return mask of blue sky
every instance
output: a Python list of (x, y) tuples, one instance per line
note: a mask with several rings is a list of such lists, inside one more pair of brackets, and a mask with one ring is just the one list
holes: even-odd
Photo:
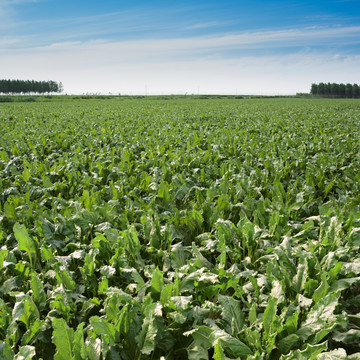
[(0, 60), (1, 78), (14, 78), (63, 81), (66, 93), (104, 93), (141, 94), (194, 93), (255, 94), (289, 94), (308, 91), (312, 82), (360, 82), (360, 1), (343, 0), (313, 1), (153, 1), (116, 1), (0, 0)]

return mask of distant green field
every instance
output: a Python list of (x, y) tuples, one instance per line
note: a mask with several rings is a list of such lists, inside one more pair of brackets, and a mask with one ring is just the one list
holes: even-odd
[(54, 359), (58, 360), (209, 359), (287, 360), (294, 359), (360, 359), (360, 100), (279, 99), (116, 99), (85, 99), (24, 103), (0, 103), (0, 359)]

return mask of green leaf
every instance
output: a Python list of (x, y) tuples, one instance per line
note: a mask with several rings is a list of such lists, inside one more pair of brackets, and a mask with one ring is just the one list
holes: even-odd
[(330, 286), (329, 291), (330, 292), (335, 292), (342, 291), (347, 289), (351, 286), (357, 282), (360, 282), (360, 277), (355, 277), (357, 278), (348, 278), (340, 279), (336, 281)]
[(226, 357), (220, 341), (218, 341), (214, 346), (214, 354), (213, 359), (216, 360), (226, 360)]
[(61, 269), (59, 264), (55, 264), (56, 273), (56, 277), (59, 283), (60, 284), (61, 284), (67, 289), (71, 291), (74, 291), (76, 287), (76, 285), (74, 281), (68, 271), (64, 268)]
[(335, 184), (335, 181), (331, 181), (326, 187), (324, 191), (324, 196), (326, 197), (331, 189), (332, 189)]
[(263, 322), (265, 333), (265, 338), (269, 335), (271, 331), (272, 325), (276, 316), (278, 299), (274, 298), (271, 298), (266, 308), (264, 313)]
[(194, 242), (193, 241), (192, 246), (193, 254), (196, 256), (197, 260), (194, 265), (200, 268), (205, 267), (208, 269), (212, 269), (213, 268), (213, 264), (208, 261), (201, 253), (196, 246)]
[(334, 332), (332, 339), (336, 341), (336, 342), (340, 342), (342, 343), (351, 345), (352, 344), (359, 344), (360, 342), (360, 330), (355, 329), (351, 329), (346, 332)]
[(155, 320), (155, 315), (160, 310), (158, 306), (151, 306), (143, 322), (140, 334), (136, 338), (140, 352), (145, 355), (150, 355), (154, 350), (156, 345), (155, 338), (157, 334), (158, 330), (157, 323)]
[(282, 354), (287, 354), (296, 343), (299, 339), (299, 337), (295, 334), (291, 334), (284, 338), (279, 341), (279, 348)]
[(327, 350), (327, 342), (325, 342), (321, 344), (313, 345), (307, 344), (305, 349), (303, 350), (296, 350), (287, 355), (282, 355), (279, 360), (313, 360), (317, 359), (317, 356), (324, 351)]
[(223, 318), (228, 324), (232, 330), (233, 336), (236, 336), (242, 330), (244, 321), (244, 316), (241, 310), (241, 305), (240, 301), (236, 300), (232, 297), (228, 296), (218, 295), (218, 300), (222, 307), (222, 314)]
[(12, 321), (21, 321), (25, 324), (27, 329), (30, 329), (32, 323), (39, 319), (39, 314), (38, 310), (31, 297), (27, 295), (21, 293), (16, 295), (16, 301), (15, 305), (13, 309), (12, 317)]
[(346, 360), (360, 360), (360, 352), (359, 352), (352, 354), (347, 357)]
[(101, 354), (101, 340), (98, 338), (95, 339), (91, 337), (87, 339), (85, 343), (86, 355), (87, 355), (86, 360), (100, 360)]
[(26, 168), (25, 168), (22, 174), (22, 176), (25, 182), (27, 183), (30, 178), (31, 178), (31, 174), (30, 171)]
[(97, 316), (93, 316), (95, 317), (90, 318), (90, 324), (93, 328), (96, 335), (101, 335), (108, 336), (108, 337), (110, 341), (110, 345), (114, 345), (116, 341), (115, 337), (116, 335), (116, 330), (114, 325), (108, 322), (104, 319), (102, 319)]
[(235, 356), (238, 357), (246, 356), (248, 355), (252, 355), (252, 352), (248, 346), (239, 340), (229, 335), (230, 336), (224, 336), (220, 337), (220, 340), (223, 345), (225, 349)]
[(208, 353), (208, 349), (205, 348), (200, 344), (195, 341), (191, 343), (187, 348), (188, 359), (191, 360), (208, 360), (209, 358)]
[(166, 284), (162, 289), (160, 297), (160, 301), (163, 306), (166, 306), (170, 300), (171, 296), (172, 296), (173, 284)]
[(185, 337), (191, 335), (194, 341), (194, 343), (204, 349), (209, 349), (212, 345), (212, 340), (211, 335), (214, 331), (212, 329), (206, 326), (203, 325), (184, 333)]
[(40, 311), (42, 311), (46, 306), (46, 295), (43, 287), (43, 283), (41, 281), (38, 277), (36, 273), (31, 274), (31, 283), (30, 281), (32, 292), (32, 296), (34, 300), (35, 303)]
[(307, 313), (306, 320), (302, 322), (300, 327), (296, 333), (301, 340), (305, 340), (312, 335), (318, 332), (322, 329), (330, 327), (335, 324), (337, 316), (334, 313), (335, 309), (338, 304), (338, 300), (341, 294), (337, 293), (332, 293), (319, 300), (317, 304), (311, 308), (311, 310)]
[(18, 249), (22, 251), (26, 251), (28, 253), (30, 260), (31, 266), (32, 264), (32, 255), (36, 255), (36, 245), (35, 243), (29, 235), (25, 226), (18, 223), (15, 223), (13, 229), (15, 237), (18, 242)]
[(327, 275), (324, 271), (321, 275), (321, 278), (322, 280), (318, 288), (315, 290), (313, 295), (312, 298), (314, 301), (316, 303), (326, 295), (327, 295), (328, 291), (330, 287), (328, 284), (327, 279)]
[(72, 351), (74, 336), (74, 330), (68, 327), (65, 320), (63, 319), (54, 318), (52, 323), (53, 327), (53, 332), (52, 341), (56, 348), (56, 352), (53, 360), (71, 360), (73, 355)]
[(174, 296), (170, 298), (170, 303), (174, 309), (179, 310), (185, 310), (189, 307), (192, 300), (192, 296)]
[(335, 350), (319, 354), (316, 359), (317, 360), (346, 360), (351, 358), (352, 357), (347, 357), (346, 351), (343, 349), (337, 349)]
[(76, 331), (75, 331), (73, 344), (73, 348), (74, 360), (85, 360), (86, 358), (86, 353), (84, 337), (83, 331), (84, 323), (80, 323), (82, 324), (79, 324)]
[(30, 325), (30, 329), (27, 331), (25, 333), (22, 338), (21, 345), (27, 345), (34, 337), (39, 331), (44, 324), (46, 323), (45, 320), (41, 321), (42, 320), (38, 319)]
[(10, 345), (4, 342), (0, 342), (0, 358), (6, 360), (13, 360), (14, 356), (14, 354), (12, 350)]
[(26, 345), (19, 348), (19, 350), (18, 354), (15, 355), (14, 360), (31, 360), (36, 355), (35, 348), (34, 346), (30, 346)]
[(301, 258), (298, 266), (297, 273), (293, 279), (291, 285), (294, 290), (298, 293), (302, 292), (304, 289), (305, 285), (308, 275), (308, 264), (306, 258)]
[(158, 197), (164, 199), (165, 201), (169, 201), (170, 199), (169, 187), (167, 182), (165, 181), (164, 181), (160, 183), (158, 190)]
[(162, 290), (164, 283), (163, 278), (163, 274), (157, 267), (153, 272), (152, 276), (151, 287), (151, 291), (153, 296), (154, 296), (157, 300)]

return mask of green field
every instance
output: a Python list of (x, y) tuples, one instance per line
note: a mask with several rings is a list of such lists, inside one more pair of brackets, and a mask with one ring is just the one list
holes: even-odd
[(116, 99), (84, 99), (26, 103), (0, 103), (0, 359), (106, 360), (161, 359), (251, 359), (256, 360), (325, 359), (360, 359), (360, 100), (291, 99)]

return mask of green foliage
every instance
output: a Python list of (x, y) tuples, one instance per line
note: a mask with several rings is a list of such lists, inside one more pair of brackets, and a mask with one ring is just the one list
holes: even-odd
[(128, 360), (137, 359), (245, 359), (249, 360), (324, 359), (357, 359), (360, 352), (360, 260), (360, 188), (360, 109), (357, 100), (281, 99), (244, 100), (226, 99), (113, 99), (98, 101), (90, 98), (85, 102), (3, 103), (0, 113), (0, 359)]

